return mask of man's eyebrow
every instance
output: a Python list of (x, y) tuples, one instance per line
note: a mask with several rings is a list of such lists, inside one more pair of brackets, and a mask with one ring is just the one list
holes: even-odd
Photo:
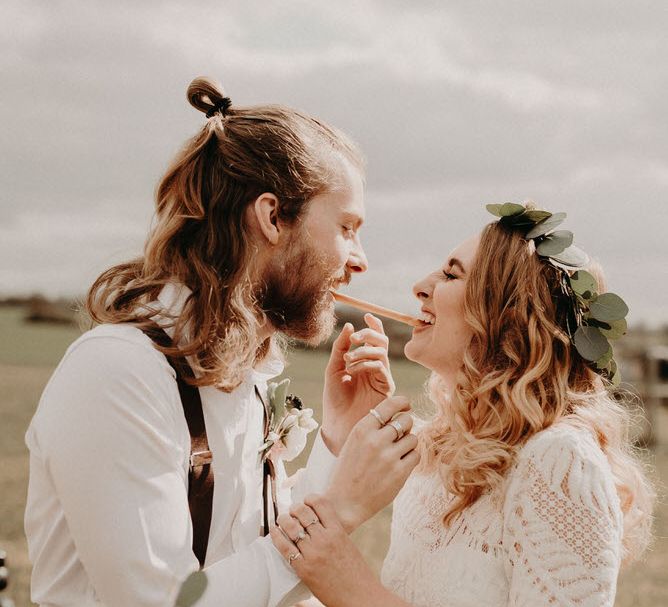
[(450, 258), (448, 262), (448, 264), (450, 267), (454, 266), (458, 266), (460, 270), (463, 274), (467, 274), (463, 264), (459, 259), (455, 258)]
[(354, 223), (357, 228), (361, 227), (364, 223), (364, 219), (359, 215), (355, 213), (349, 212), (344, 211), (342, 216), (345, 221), (350, 221)]

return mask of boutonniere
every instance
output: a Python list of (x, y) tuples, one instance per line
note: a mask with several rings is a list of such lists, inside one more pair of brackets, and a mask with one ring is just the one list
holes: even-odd
[(269, 382), (267, 392), (270, 413), (269, 428), (265, 441), (260, 450), (263, 459), (291, 461), (301, 453), (306, 445), (308, 434), (319, 426), (313, 418), (313, 410), (309, 408), (304, 409), (301, 401), (298, 397), (288, 393), (290, 379), (285, 379), (279, 383)]

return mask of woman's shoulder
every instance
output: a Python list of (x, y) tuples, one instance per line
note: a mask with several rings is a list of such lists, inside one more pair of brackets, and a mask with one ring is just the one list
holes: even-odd
[(517, 456), (517, 463), (524, 464), (530, 462), (541, 467), (551, 468), (556, 464), (576, 461), (600, 464), (608, 462), (592, 430), (569, 420), (564, 419), (533, 435), (519, 450)]
[(517, 495), (527, 492), (531, 493), (535, 499), (563, 500), (591, 506), (594, 510), (600, 510), (606, 506), (613, 511), (618, 510), (618, 501), (613, 474), (607, 458), (591, 430), (565, 419), (539, 432), (528, 440), (518, 453), (515, 465), (509, 476), (508, 496)]

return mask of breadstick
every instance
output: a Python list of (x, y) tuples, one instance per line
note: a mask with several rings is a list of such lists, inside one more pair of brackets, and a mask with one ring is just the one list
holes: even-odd
[(391, 319), (401, 322), (410, 326), (420, 326), (421, 322), (417, 319), (408, 315), (361, 300), (330, 290), (335, 300), (340, 303), (345, 304), (354, 308)]

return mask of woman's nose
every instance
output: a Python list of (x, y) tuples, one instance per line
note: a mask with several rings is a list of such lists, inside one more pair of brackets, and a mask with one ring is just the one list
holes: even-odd
[(420, 300), (424, 300), (429, 298), (430, 289), (429, 287), (428, 280), (425, 278), (416, 283), (413, 287), (413, 292), (416, 297)]

